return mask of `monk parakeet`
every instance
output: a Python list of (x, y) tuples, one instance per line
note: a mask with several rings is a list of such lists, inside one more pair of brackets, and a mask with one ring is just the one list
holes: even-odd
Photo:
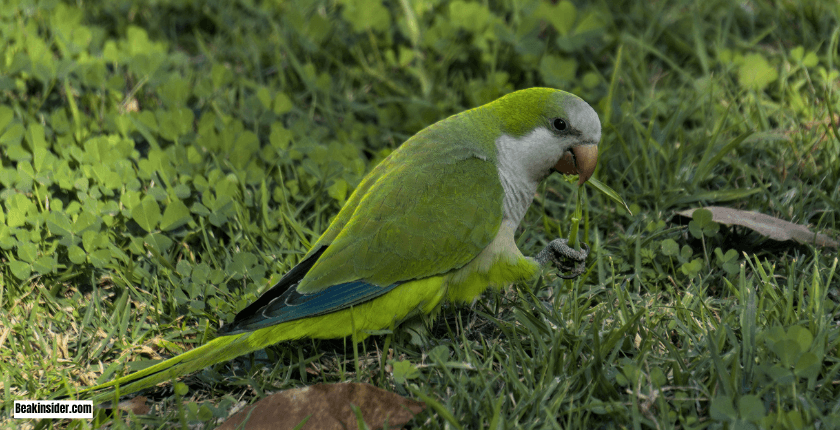
[[(563, 239), (554, 240), (534, 257), (524, 257), (514, 242), (515, 231), (530, 205), (539, 183), (554, 170), (577, 175), (582, 185), (594, 172), (601, 129), (597, 113), (584, 101), (571, 93), (545, 88), (534, 88), (514, 92), (487, 104), (446, 118), (416, 133), (364, 177), (342, 209), (305, 256), (279, 282), (220, 329), (218, 337), (204, 345), (143, 370), (86, 390), (95, 390), (119, 384), (121, 395), (133, 392), (283, 341), (302, 338), (338, 338), (353, 335), (364, 339), (366, 331), (386, 329), (412, 315), (433, 313), (443, 300), (459, 303), (474, 301), (489, 285), (498, 288), (537, 276), (540, 266), (552, 262), (575, 277), (582, 272), (588, 248), (576, 251)], [(110, 393), (94, 396), (97, 402), (109, 399)]]

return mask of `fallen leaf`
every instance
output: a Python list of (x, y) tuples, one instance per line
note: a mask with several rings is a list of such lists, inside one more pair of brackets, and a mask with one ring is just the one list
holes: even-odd
[(764, 236), (779, 241), (793, 240), (799, 243), (808, 244), (824, 247), (838, 247), (838, 242), (823, 234), (810, 231), (806, 226), (796, 224), (754, 211), (747, 211), (724, 207), (711, 206), (703, 208), (696, 208), (678, 212), (680, 216), (691, 218), (696, 209), (708, 209), (712, 214), (712, 220), (720, 224), (731, 225), (737, 225), (751, 229)]
[(318, 384), (314, 386), (285, 390), (265, 398), (233, 415), (217, 429), (224, 430), (293, 429), (306, 419), (301, 429), (333, 430), (358, 429), (356, 416), (350, 405), (358, 407), (365, 422), (371, 429), (399, 428), (406, 423), (415, 415), (425, 409), (425, 403), (406, 398), (370, 385), (361, 383), (342, 383), (340, 384)]
[(117, 406), (117, 409), (124, 411), (130, 411), (136, 415), (144, 415), (148, 414), (150, 409), (148, 405), (146, 405), (147, 397), (143, 396), (138, 396), (128, 400), (120, 401)]

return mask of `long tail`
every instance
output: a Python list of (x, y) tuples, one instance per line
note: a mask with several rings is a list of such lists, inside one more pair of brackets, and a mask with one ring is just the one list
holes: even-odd
[[(385, 289), (385, 293), (375, 298), (347, 308), (330, 309), (324, 314), (305, 317), (283, 322), (271, 321), (271, 325), (259, 328), (262, 322), (248, 318), (240, 319), (239, 324), (233, 324), (234, 330), (241, 330), (243, 325), (254, 324), (245, 328), (256, 328), (252, 331), (236, 332), (221, 336), (202, 346), (145, 369), (100, 385), (84, 389), (82, 393), (101, 390), (119, 385), (120, 395), (132, 393), (168, 381), (204, 368), (277, 343), (300, 338), (340, 338), (356, 334), (357, 341), (367, 336), (366, 331), (386, 329), (414, 312), (429, 313), (436, 308), (446, 292), (441, 275), (399, 284), (399, 288)], [(296, 306), (309, 306), (317, 312), (324, 312), (322, 299), (333, 303), (334, 295), (326, 294), (312, 294), (313, 300), (305, 301), (301, 304), (287, 307), (290, 312), (300, 312)], [(91, 396), (96, 404), (113, 399), (115, 389)], [(367, 291), (356, 283), (347, 283), (352, 287)], [(348, 294), (351, 306), (356, 295)], [(359, 290), (349, 289), (353, 293)], [(261, 311), (263, 317), (267, 311)]]
[[(260, 349), (266, 345), (255, 344), (248, 339), (254, 332), (247, 332), (235, 335), (219, 337), (204, 345), (137, 372), (116, 379), (106, 383), (84, 389), (82, 393), (101, 390), (119, 385), (120, 396), (138, 391), (186, 375), (217, 363), (229, 360), (252, 351)], [(113, 399), (115, 390), (114, 389), (92, 396), (92, 400), (97, 404)]]

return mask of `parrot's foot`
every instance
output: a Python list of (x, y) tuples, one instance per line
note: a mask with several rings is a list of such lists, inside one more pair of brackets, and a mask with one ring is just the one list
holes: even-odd
[(590, 249), (585, 243), (581, 243), (582, 250), (578, 251), (570, 247), (567, 239), (555, 239), (548, 244), (542, 251), (537, 254), (535, 260), (542, 265), (546, 264), (550, 261), (563, 272), (572, 272), (568, 275), (558, 274), (559, 277), (566, 279), (571, 279), (580, 275), (585, 269), (585, 261), (589, 253)]

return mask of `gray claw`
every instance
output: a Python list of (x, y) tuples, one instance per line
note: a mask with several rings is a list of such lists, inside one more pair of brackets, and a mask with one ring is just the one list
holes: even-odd
[(568, 276), (561, 273), (558, 276), (565, 279), (570, 279), (575, 278), (585, 271), (585, 261), (589, 253), (590, 249), (585, 243), (581, 243), (582, 249), (579, 251), (569, 247), (567, 239), (555, 239), (548, 244), (544, 249), (537, 254), (535, 260), (542, 265), (546, 264), (550, 261), (563, 272), (571, 272)]

